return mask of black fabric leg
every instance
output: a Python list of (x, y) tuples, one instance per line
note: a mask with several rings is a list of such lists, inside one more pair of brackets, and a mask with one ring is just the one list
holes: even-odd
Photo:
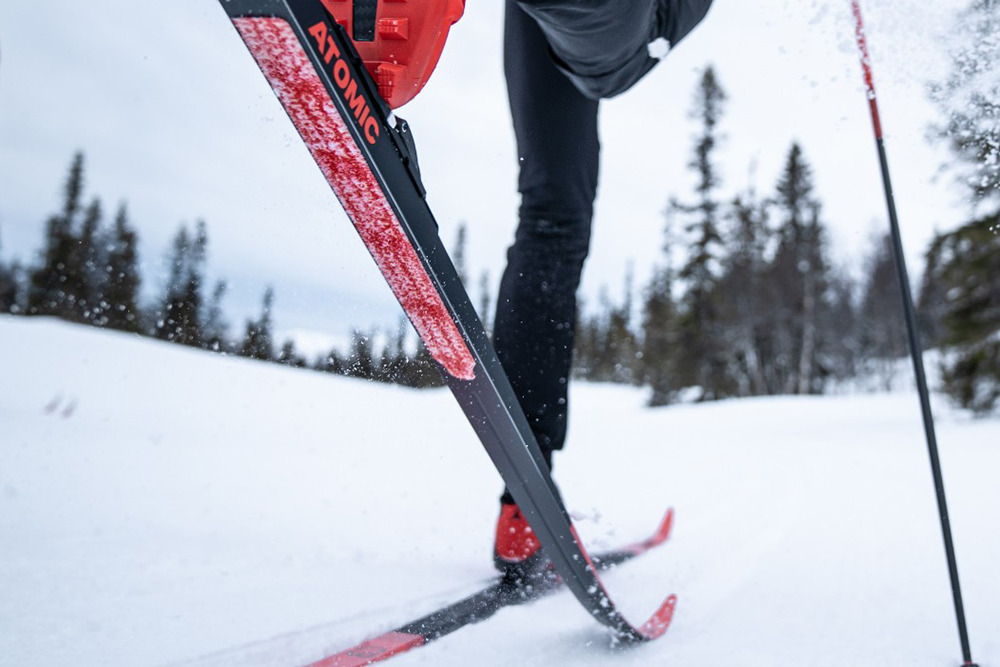
[(567, 398), (576, 313), (576, 293), (589, 244), (598, 169), (597, 102), (584, 97), (552, 64), (545, 39), (537, 24), (512, 1), (508, 0), (506, 10), (505, 43), (505, 70), (520, 163), (519, 190), (522, 196), (516, 240), (508, 252), (508, 264), (501, 281), (494, 327), (494, 345), (549, 465), (552, 451), (562, 448), (566, 436)]
[[(646, 46), (654, 37), (664, 36), (673, 46), (703, 19), (712, 0), (506, 0), (504, 66), (519, 158), (519, 188), (522, 198), (515, 242), (508, 251), (508, 264), (501, 280), (494, 329), (494, 345), (550, 468), (553, 451), (563, 448), (566, 437), (569, 383), (577, 305), (576, 295), (589, 246), (600, 153), (597, 125), (599, 100), (627, 89), (657, 62), (648, 55)], [(500, 501), (514, 503), (506, 490)]]

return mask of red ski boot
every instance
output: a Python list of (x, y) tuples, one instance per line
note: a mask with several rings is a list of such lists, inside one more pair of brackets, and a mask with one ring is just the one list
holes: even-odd
[(463, 14), (465, 0), (322, 0), (324, 6), (337, 22), (345, 28), (370, 73), (377, 84), (380, 94), (392, 109), (398, 108), (414, 97), (427, 82), (438, 61), (450, 28)]
[(506, 576), (520, 579), (530, 576), (544, 564), (544, 557), (540, 549), (540, 543), (524, 516), (516, 504), (501, 504), (501, 509), (497, 524), (494, 552), (494, 565)]

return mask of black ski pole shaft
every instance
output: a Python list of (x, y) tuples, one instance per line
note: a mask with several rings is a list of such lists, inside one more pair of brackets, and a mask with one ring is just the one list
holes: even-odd
[(961, 590), (938, 449), (914, 307), (905, 261), (900, 230), (889, 173), (888, 164), (877, 103), (871, 65), (859, 0), (851, 0), (856, 26), (856, 39), (860, 51), (865, 85), (872, 119), (888, 211), (896, 269), (901, 289), (903, 305), (911, 354), (917, 385), (936, 494), (964, 663), (965, 667), (976, 667), (972, 660)]

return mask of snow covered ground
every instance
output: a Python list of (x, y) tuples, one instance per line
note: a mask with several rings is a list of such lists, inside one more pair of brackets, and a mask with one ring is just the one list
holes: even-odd
[[(500, 481), (447, 391), (418, 392), (218, 356), (138, 338), (39, 319), (0, 319), (0, 666), (240, 665), (294, 667), (351, 645), (469, 592), (491, 575), (489, 552)], [(565, 593), (516, 609), (386, 663), (404, 665), (946, 666), (959, 664), (960, 654), (916, 399), (911, 393), (748, 400), (648, 410), (640, 392), (626, 388), (578, 384), (574, 391), (570, 450), (556, 459), (556, 475), (585, 540), (596, 549), (646, 535), (669, 504), (678, 508), (673, 540), (662, 548), (608, 575), (605, 582), (627, 614), (639, 619), (672, 590), (681, 600), (667, 638), (637, 649), (612, 650), (606, 634)], [(984, 667), (1000, 665), (1000, 420), (973, 421), (939, 404), (938, 425), (975, 659)]]

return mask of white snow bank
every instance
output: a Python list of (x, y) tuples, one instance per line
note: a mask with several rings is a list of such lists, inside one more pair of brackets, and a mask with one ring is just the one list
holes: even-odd
[[(488, 557), (500, 482), (447, 391), (418, 392), (203, 353), (158, 342), (40, 319), (0, 318), (0, 666), (268, 665), (290, 667), (319, 658), (473, 590), (491, 571)], [(519, 608), (393, 660), (394, 665), (837, 665), (950, 665), (960, 657), (917, 401), (911, 394), (759, 399), (649, 410), (635, 389), (578, 384), (574, 389), (570, 446), (556, 461), (557, 478), (587, 542), (597, 548), (646, 535), (671, 503), (679, 511), (672, 543), (606, 577), (609, 590), (636, 620), (672, 591), (680, 596), (678, 612), (666, 639), (634, 650), (611, 651), (604, 633), (566, 593)], [(983, 665), (1000, 664), (1000, 534), (995, 516), (1000, 503), (1000, 421), (974, 421), (945, 410), (938, 424), (975, 658)]]

